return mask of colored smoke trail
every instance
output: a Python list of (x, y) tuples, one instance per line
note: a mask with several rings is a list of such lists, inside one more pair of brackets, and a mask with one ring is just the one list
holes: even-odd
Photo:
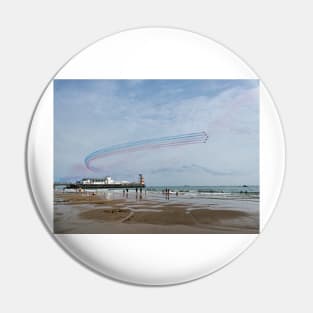
[(158, 149), (168, 148), (189, 145), (194, 144), (205, 143), (209, 137), (205, 131), (200, 132), (190, 133), (172, 136), (162, 137), (142, 140), (115, 145), (97, 150), (91, 153), (85, 157), (85, 164), (88, 169), (94, 171), (99, 169), (92, 167), (92, 162), (98, 159), (109, 157), (114, 155), (130, 153), (140, 151)]

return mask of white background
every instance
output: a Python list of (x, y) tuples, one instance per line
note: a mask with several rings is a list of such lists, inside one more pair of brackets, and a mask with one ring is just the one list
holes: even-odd
[[(309, 21), (312, 10), (308, 1), (273, 2), (237, 1), (191, 1), (187, 2), (177, 1), (88, 1), (82, 5), (77, 1), (7, 1), (0, 6), (0, 37), (1, 50), (0, 66), (1, 140), (2, 146), (1, 163), (1, 257), (0, 278), (1, 295), (0, 310), (6, 312), (30, 311), (35, 312), (75, 311), (112, 312), (134, 311), (139, 312), (181, 311), (214, 312), (259, 312), (279, 310), (309, 312), (313, 307), (310, 297), (312, 292), (312, 226), (313, 208), (310, 198), (312, 191), (312, 151), (308, 149), (312, 142), (310, 136), (312, 132), (312, 36), (310, 31), (313, 22)], [(40, 222), (28, 193), (24, 170), (24, 148), (28, 124), (39, 96), (49, 79), (73, 54), (98, 38), (126, 28), (151, 25), (174, 26), (192, 30), (213, 38), (229, 47), (251, 65), (269, 88), (278, 107), (284, 125), (287, 142), (287, 172), (284, 186), (279, 204), (270, 222), (261, 236), (240, 258), (217, 273), (192, 283), (171, 287), (137, 287), (123, 284), (106, 279), (87, 270), (64, 253), (50, 237)]]

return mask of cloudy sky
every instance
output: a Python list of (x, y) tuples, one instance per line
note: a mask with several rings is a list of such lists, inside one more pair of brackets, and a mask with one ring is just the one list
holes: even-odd
[[(259, 80), (54, 80), (54, 180), (78, 179), (84, 177), (102, 177), (108, 175), (117, 180), (136, 181), (138, 173), (143, 173), (147, 185), (226, 185), (259, 184)], [(126, 153), (100, 159), (95, 162), (100, 171), (94, 172), (85, 167), (84, 158), (93, 151), (114, 145), (134, 141), (195, 132), (206, 131), (209, 137), (207, 142), (191, 145)]]

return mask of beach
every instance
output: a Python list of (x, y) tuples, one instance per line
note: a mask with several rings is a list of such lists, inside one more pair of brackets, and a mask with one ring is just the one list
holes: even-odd
[(79, 193), (75, 191), (64, 192), (60, 190), (54, 190), (54, 232), (61, 234), (129, 234), (188, 234), (196, 233), (219, 234), (244, 234), (259, 233), (259, 200), (254, 193), (248, 194), (240, 193), (200, 192), (172, 192), (166, 195), (160, 189), (139, 193), (132, 190), (126, 193), (121, 190), (99, 190)]

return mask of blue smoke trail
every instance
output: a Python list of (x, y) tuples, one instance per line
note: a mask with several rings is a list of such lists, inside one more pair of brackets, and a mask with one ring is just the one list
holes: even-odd
[(119, 154), (129, 153), (139, 151), (156, 149), (174, 147), (188, 145), (192, 144), (205, 143), (209, 137), (205, 131), (201, 131), (203, 132), (198, 132), (182, 134), (179, 135), (162, 137), (130, 142), (125, 143), (103, 148), (95, 151), (86, 156), (84, 161), (86, 166), (89, 170), (96, 171), (96, 168), (92, 167), (92, 162), (97, 159), (104, 158), (114, 155)]

